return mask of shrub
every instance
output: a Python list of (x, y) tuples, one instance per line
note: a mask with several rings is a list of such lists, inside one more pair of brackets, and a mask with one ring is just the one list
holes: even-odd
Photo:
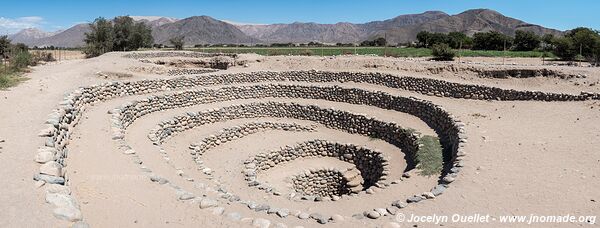
[(454, 58), (456, 53), (451, 49), (449, 45), (444, 43), (439, 43), (441, 44), (434, 44), (431, 49), (435, 60), (446, 61), (452, 61)]
[(15, 54), (14, 55), (11, 59), (11, 67), (16, 70), (19, 70), (25, 68), (31, 64), (32, 64), (32, 56), (29, 52), (25, 51), (26, 52), (19, 52)]
[(304, 49), (306, 50), (303, 50), (298, 54), (306, 56), (310, 56), (314, 55), (314, 52), (313, 51), (309, 49)]
[(422, 145), (417, 152), (415, 159), (417, 164), (417, 168), (421, 170), (420, 174), (425, 176), (429, 176), (438, 174), (442, 171), (443, 165), (443, 149), (438, 137), (430, 136), (426, 135), (418, 139), (418, 143)]
[(44, 62), (51, 62), (56, 61), (56, 60), (51, 52), (39, 51), (33, 53), (33, 58), (32, 62), (35, 63), (37, 63), (41, 61)]
[(174, 46), (175, 50), (183, 50), (184, 44), (185, 46), (185, 40), (184, 42), (185, 37), (183, 36), (178, 36), (170, 39), (169, 42)]

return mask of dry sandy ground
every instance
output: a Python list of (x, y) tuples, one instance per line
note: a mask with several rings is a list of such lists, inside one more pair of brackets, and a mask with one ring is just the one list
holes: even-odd
[[(402, 96), (415, 96), (441, 105), (465, 123), (468, 136), (466, 166), (459, 177), (444, 194), (437, 198), (402, 209), (405, 216), (490, 214), (494, 218), (505, 215), (600, 215), (600, 106), (598, 101), (570, 102), (480, 101), (434, 97), (372, 85), (351, 83), (326, 83), (332, 85), (383, 91)], [(345, 222), (326, 224), (332, 227), (382, 226), (389, 222), (397, 222), (404, 227), (431, 227), (440, 225), (429, 223), (399, 222), (392, 216), (374, 220), (355, 220), (349, 216), (357, 210), (383, 206), (393, 198), (403, 199), (409, 194), (430, 189), (436, 179), (417, 176), (389, 189), (344, 201), (316, 203), (290, 201), (284, 197), (268, 195), (247, 187), (239, 171), (239, 163), (248, 156), (310, 139), (319, 138), (370, 146), (384, 151), (393, 157), (398, 149), (380, 141), (334, 131), (321, 126), (314, 132), (297, 133), (276, 131), (268, 131), (252, 135), (212, 149), (203, 156), (207, 165), (214, 169), (216, 178), (209, 178), (200, 171), (189, 155), (188, 145), (225, 127), (261, 120), (315, 124), (307, 121), (280, 119), (256, 119), (229, 121), (186, 131), (171, 138), (162, 146), (164, 154), (148, 140), (147, 134), (161, 120), (190, 111), (195, 111), (254, 101), (244, 100), (201, 105), (149, 114), (137, 120), (127, 131), (126, 140), (136, 151), (145, 165), (191, 193), (215, 197), (212, 182), (216, 181), (247, 198), (264, 201), (274, 205), (311, 211), (334, 211), (345, 216)], [(73, 193), (79, 201), (85, 221), (93, 227), (236, 227), (249, 223), (233, 222), (198, 208), (197, 204), (179, 201), (173, 190), (149, 181), (128, 156), (122, 154), (110, 137), (110, 116), (105, 112), (128, 101), (145, 98), (148, 94), (116, 99), (90, 106), (72, 136), (67, 167)], [(137, 80), (169, 77), (164, 75), (128, 71), (133, 68), (155, 66), (120, 57), (122, 53), (110, 53), (94, 59), (65, 61), (56, 64), (34, 67), (33, 72), (25, 75), (31, 79), (6, 91), (0, 91), (0, 142), (0, 157), (1, 177), (4, 184), (0, 193), (0, 227), (65, 227), (71, 224), (53, 218), (51, 208), (44, 201), (44, 187), (37, 188), (31, 178), (39, 166), (31, 160), (43, 139), (36, 136), (47, 116), (58, 104), (66, 93), (79, 87), (114, 80), (98, 77), (97, 72), (131, 73), (133, 77), (120, 80)], [(554, 66), (548, 68), (569, 73), (582, 74), (588, 77), (568, 80), (552, 78), (506, 79), (483, 79), (472, 73), (454, 72), (431, 73), (428, 68), (449, 65), (418, 60), (371, 57), (265, 57), (243, 54), (242, 59), (248, 61), (248, 67), (235, 67), (225, 72), (240, 72), (266, 70), (291, 70), (374, 71), (413, 76), (437, 78), (455, 82), (486, 85), (507, 88), (560, 92), (600, 91), (600, 69)], [(409, 126), (427, 134), (434, 134), (423, 122), (411, 116), (364, 106), (313, 100), (271, 99), (313, 104), (326, 108), (333, 107), (365, 114)], [(261, 177), (281, 186), (286, 186), (285, 178), (300, 172), (302, 167), (337, 165), (334, 161), (314, 161), (306, 160), (273, 170), (274, 174)], [(245, 217), (264, 217), (275, 223), (282, 222), (290, 226), (315, 227), (317, 223), (295, 219), (281, 219), (276, 216), (252, 212), (238, 204), (226, 205), (226, 212), (239, 212)], [(502, 224), (493, 221), (485, 224), (441, 222), (446, 227), (523, 227), (527, 224)], [(534, 224), (538, 227), (561, 227), (590, 226), (584, 224), (562, 223)], [(495, 69), (502, 66), (483, 64), (492, 60), (480, 58), (467, 65)], [(393, 167), (396, 177), (405, 165), (400, 157)], [(177, 169), (198, 181), (191, 182), (180, 176)], [(526, 60), (517, 67), (534, 68)]]

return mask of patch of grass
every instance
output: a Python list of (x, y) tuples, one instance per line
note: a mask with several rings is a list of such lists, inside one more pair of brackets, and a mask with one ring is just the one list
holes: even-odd
[[(349, 55), (370, 55), (400, 57), (433, 57), (431, 49), (425, 48), (403, 48), (389, 47), (387, 48), (381, 47), (298, 47), (209, 47), (205, 48), (193, 48), (188, 50), (201, 52), (214, 53), (255, 53), (261, 55), (306, 55), (311, 52), (311, 55), (322, 56)], [(504, 56), (510, 58), (521, 57), (540, 58), (545, 52), (535, 51), (496, 51), (474, 50), (454, 50), (458, 56), (465, 57), (500, 57)], [(555, 57), (550, 53), (545, 53), (548, 58)]]
[(21, 82), (26, 80), (26, 78), (22, 77), (20, 72), (12, 70), (1, 70), (0, 68), (0, 89), (5, 89), (10, 87), (15, 86)]
[(443, 150), (438, 137), (426, 135), (418, 139), (419, 144), (424, 145), (417, 151), (416, 158), (417, 168), (420, 169), (420, 175), (427, 176), (436, 175), (441, 173), (443, 166)]

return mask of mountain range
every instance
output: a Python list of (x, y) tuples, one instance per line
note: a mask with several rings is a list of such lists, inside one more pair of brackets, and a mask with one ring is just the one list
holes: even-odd
[[(168, 44), (170, 38), (177, 36), (185, 36), (185, 45), (240, 43), (246, 44), (267, 43), (296, 43), (312, 41), (330, 43), (355, 43), (380, 37), (386, 37), (390, 43), (403, 43), (415, 41), (417, 33), (421, 31), (438, 32), (461, 32), (471, 35), (478, 32), (497, 31), (507, 35), (514, 35), (515, 31), (522, 30), (531, 31), (539, 35), (546, 34), (562, 35), (562, 31), (543, 27), (505, 16), (498, 12), (487, 9), (472, 9), (453, 16), (440, 11), (428, 11), (423, 13), (402, 15), (391, 19), (364, 23), (353, 23), (343, 22), (332, 24), (307, 23), (301, 22), (262, 25), (258, 24), (241, 24), (222, 21), (208, 16), (196, 16), (183, 19), (155, 16), (131, 16), (134, 20), (142, 22), (150, 26), (156, 43)], [(12, 40), (32, 46), (79, 47), (83, 45), (84, 34), (89, 31), (89, 24), (78, 24), (66, 30), (50, 33), (35, 29), (25, 29), (8, 37)]]

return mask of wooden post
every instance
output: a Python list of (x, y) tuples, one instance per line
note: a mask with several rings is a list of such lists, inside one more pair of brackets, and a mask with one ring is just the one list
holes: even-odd
[(384, 57), (387, 57), (387, 32), (385, 32), (384, 35), (384, 41), (385, 39), (384, 48)]
[(504, 39), (504, 46), (503, 50), (504, 48), (503, 53), (503, 64), (501, 65), (505, 65), (506, 51), (506, 39)]
[(580, 44), (579, 60), (579, 67), (583, 66), (582, 65), (582, 61), (581, 59), (583, 58), (582, 51), (582, 44)]
[(459, 44), (459, 51), (458, 55), (459, 59), (459, 65), (461, 63), (461, 59), (462, 45), (462, 41), (460, 41)]

